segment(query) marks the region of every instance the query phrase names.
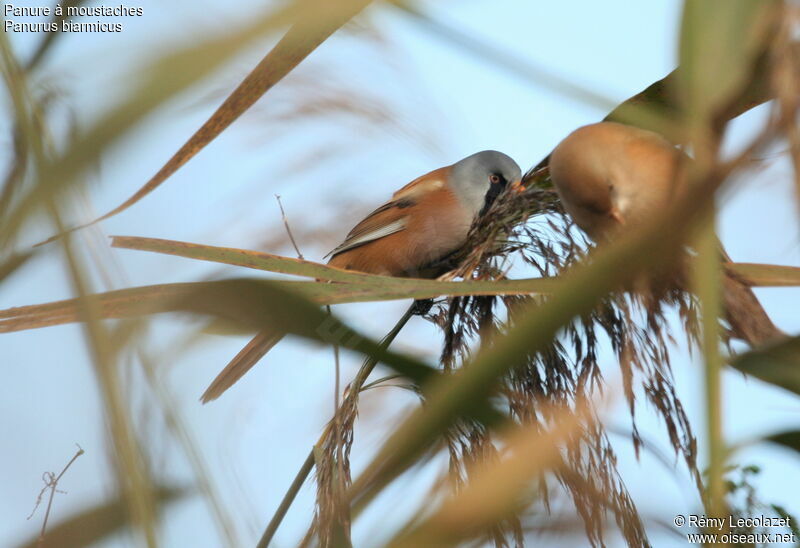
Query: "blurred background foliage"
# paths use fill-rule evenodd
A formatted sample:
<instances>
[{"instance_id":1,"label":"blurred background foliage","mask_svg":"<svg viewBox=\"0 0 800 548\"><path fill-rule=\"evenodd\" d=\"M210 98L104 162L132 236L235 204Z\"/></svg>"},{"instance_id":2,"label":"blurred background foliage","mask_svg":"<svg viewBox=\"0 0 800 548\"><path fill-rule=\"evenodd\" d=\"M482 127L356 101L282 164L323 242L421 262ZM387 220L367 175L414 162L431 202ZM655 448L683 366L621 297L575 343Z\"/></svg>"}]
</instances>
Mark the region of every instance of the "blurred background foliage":
<instances>
[{"instance_id":1,"label":"blurred background foliage","mask_svg":"<svg viewBox=\"0 0 800 548\"><path fill-rule=\"evenodd\" d=\"M21 546L156 545L457 545L683 545L685 530L672 526L674 514L790 515L797 510L798 382L797 295L798 88L797 9L792 2L744 0L661 2L631 8L628 4L539 6L513 2L426 3L295 0L283 3L142 3L144 16L125 19L123 34L3 33L1 45L5 88L4 173L0 190L0 346L9 378L3 385L2 543ZM505 150L528 168L525 194L505 197L475 226L458 267L441 281L395 279L336 271L314 262L359 218L406 180L484 147ZM548 181L545 158L569 130L606 117L659 131L698 159L692 198L642 231L586 257L589 246L561 209ZM758 293L788 338L755 350L728 339L718 319L720 269L729 268L755 287L783 287ZM661 267L686 240L696 248L695 296L673 291L653 310L618 289L644 269ZM202 407L197 400L205 386L255 331L267 325L291 335L219 401ZM411 318L402 299L435 297L437 303L424 318ZM716 228L737 263L721 265L714 247Z\"/></svg>"}]
</instances>

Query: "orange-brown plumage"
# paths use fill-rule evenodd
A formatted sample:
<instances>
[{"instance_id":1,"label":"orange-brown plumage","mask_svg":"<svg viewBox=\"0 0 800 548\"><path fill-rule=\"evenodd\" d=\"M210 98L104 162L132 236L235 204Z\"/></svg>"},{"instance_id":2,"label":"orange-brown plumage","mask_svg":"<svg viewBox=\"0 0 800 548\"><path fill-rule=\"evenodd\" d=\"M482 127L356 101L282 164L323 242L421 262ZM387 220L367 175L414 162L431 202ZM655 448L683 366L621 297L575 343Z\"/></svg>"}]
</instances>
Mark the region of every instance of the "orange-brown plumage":
<instances>
[{"instance_id":1,"label":"orange-brown plumage","mask_svg":"<svg viewBox=\"0 0 800 548\"><path fill-rule=\"evenodd\" d=\"M395 192L389 201L372 212L350 231L344 241L331 252L330 265L347 269L382 275L409 277L435 277L441 273L442 267L433 265L459 249L466 241L472 222L487 205L510 183L517 183L521 177L521 169L510 157L495 151L484 151L472 155L452 165L434 170L416 179ZM240 378L279 341L282 335L265 331L258 334L220 373L200 399L205 402L215 399Z\"/></svg>"},{"instance_id":2,"label":"orange-brown plumage","mask_svg":"<svg viewBox=\"0 0 800 548\"><path fill-rule=\"evenodd\" d=\"M613 236L622 224L640 226L674 199L681 187L679 174L682 152L656 133L612 122L604 122L582 127L574 131L555 148L550 159L550 173L566 210L581 228L597 241Z\"/></svg>"},{"instance_id":3,"label":"orange-brown plumage","mask_svg":"<svg viewBox=\"0 0 800 548\"><path fill-rule=\"evenodd\" d=\"M613 122L602 122L577 129L563 140L551 154L549 165L551 178L566 210L580 227L595 241L600 242L614 238L622 230L634 230L644 225L685 191L684 167L692 160L664 138L653 132ZM733 335L755 345L770 341L783 335L774 325L747 284L726 271L722 289L726 315ZM670 284L685 287L688 276L688 261L682 261L677 267L677 272L666 275ZM724 261L730 261L726 253L721 249Z\"/></svg>"},{"instance_id":4,"label":"orange-brown plumage","mask_svg":"<svg viewBox=\"0 0 800 548\"><path fill-rule=\"evenodd\" d=\"M393 195L392 200L366 217L348 235L343 245L369 232L402 220L405 228L393 233L334 254L329 263L333 266L375 274L406 277L426 277L425 267L458 249L465 240L474 216L459 200L446 184L450 167L436 170L408 184Z\"/></svg>"}]
</instances>

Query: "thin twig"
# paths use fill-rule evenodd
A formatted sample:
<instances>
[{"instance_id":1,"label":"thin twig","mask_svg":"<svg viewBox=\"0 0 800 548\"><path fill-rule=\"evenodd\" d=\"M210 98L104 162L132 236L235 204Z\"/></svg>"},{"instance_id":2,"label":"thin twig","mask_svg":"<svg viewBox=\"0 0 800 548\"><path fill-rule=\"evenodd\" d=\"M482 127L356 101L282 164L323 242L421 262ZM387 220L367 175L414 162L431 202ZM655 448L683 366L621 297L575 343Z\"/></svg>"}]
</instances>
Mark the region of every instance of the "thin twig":
<instances>
[{"instance_id":1,"label":"thin twig","mask_svg":"<svg viewBox=\"0 0 800 548\"><path fill-rule=\"evenodd\" d=\"M330 422L315 446L310 450L309 454L298 472L289 489L284 496L278 508L266 528L256 548L267 548L279 526L300 489L310 473L314 466L314 447L320 446L329 434ZM352 383L350 394L358 393L377 363L377 358L367 357ZM386 349L393 341L412 316L415 309L415 303L412 304L388 334L381 340L381 348Z\"/></svg>"},{"instance_id":2,"label":"thin twig","mask_svg":"<svg viewBox=\"0 0 800 548\"><path fill-rule=\"evenodd\" d=\"M314 466L314 452L312 448L293 481L268 525L256 548L266 548L271 541L274 534L295 498Z\"/></svg>"},{"instance_id":3,"label":"thin twig","mask_svg":"<svg viewBox=\"0 0 800 548\"><path fill-rule=\"evenodd\" d=\"M334 394L333 439L340 439L340 434L342 430L342 410L340 406L341 375L340 364L339 346L335 343L333 347L335 371ZM337 487L336 491L337 495L343 494L346 488L344 476L344 468L342 458L342 446L338 444L336 457L337 471ZM331 313L331 306L326 306L329 316Z\"/></svg>"},{"instance_id":4,"label":"thin twig","mask_svg":"<svg viewBox=\"0 0 800 548\"><path fill-rule=\"evenodd\" d=\"M49 488L50 494L44 519L38 540L37 541L37 546L42 546L44 541L47 525L58 483L66 472L79 456L84 455L84 450L77 444L78 450L76 453L66 465L60 473L56 476L51 472L44 472L43 479L45 482L45 486L40 492L35 505L31 513L27 518L28 520L32 518L34 514L40 505L44 494Z\"/></svg>"},{"instance_id":5,"label":"thin twig","mask_svg":"<svg viewBox=\"0 0 800 548\"><path fill-rule=\"evenodd\" d=\"M281 213L283 222L291 242L297 254L299 259L304 260L304 257L299 248L295 240L292 232L284 209L282 205L280 195L275 194L276 199L278 203Z\"/></svg>"}]
</instances>

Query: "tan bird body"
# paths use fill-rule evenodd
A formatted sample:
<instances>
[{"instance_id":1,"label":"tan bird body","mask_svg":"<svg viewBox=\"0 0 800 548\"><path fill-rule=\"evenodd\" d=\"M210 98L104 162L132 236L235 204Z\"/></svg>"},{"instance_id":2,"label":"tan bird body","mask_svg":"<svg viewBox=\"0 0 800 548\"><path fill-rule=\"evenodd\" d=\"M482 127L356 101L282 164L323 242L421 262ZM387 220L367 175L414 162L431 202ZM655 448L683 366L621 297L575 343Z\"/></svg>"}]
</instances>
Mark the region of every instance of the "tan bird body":
<instances>
[{"instance_id":1,"label":"tan bird body","mask_svg":"<svg viewBox=\"0 0 800 548\"><path fill-rule=\"evenodd\" d=\"M444 259L461 248L467 239L472 222L510 183L517 183L521 178L521 169L509 156L496 151L481 151L453 164L430 172L416 179L395 192L390 200L372 212L352 229L341 244L331 251L330 265L346 269L375 274L402 277L434 278L447 270ZM204 403L216 399L248 371L282 338L283 334L261 331L233 359L213 381L201 398Z\"/></svg>"},{"instance_id":2,"label":"tan bird body","mask_svg":"<svg viewBox=\"0 0 800 548\"><path fill-rule=\"evenodd\" d=\"M645 224L677 198L685 187L682 164L691 160L672 144L656 133L613 122L602 122L579 128L564 139L551 154L549 165L551 178L566 210L580 228L598 243L611 239L621 230L630 230ZM723 283L723 299L727 317L733 335L755 345L780 337L783 333L776 328L749 287L727 271ZM685 289L687 277L685 262L672 279L674 283Z\"/></svg>"},{"instance_id":3,"label":"tan bird body","mask_svg":"<svg viewBox=\"0 0 800 548\"><path fill-rule=\"evenodd\" d=\"M393 194L391 200L374 211L352 229L343 243L331 252L330 266L383 275L403 277L430 277L425 267L434 263L460 247L465 240L474 217L475 213L452 192L446 182L449 178L450 166L434 171L410 183ZM399 228L387 235L359 244L362 238L388 227Z\"/></svg>"},{"instance_id":4,"label":"tan bird body","mask_svg":"<svg viewBox=\"0 0 800 548\"><path fill-rule=\"evenodd\" d=\"M681 152L658 134L617 123L604 122L579 128L562 141L551 154L549 165L551 176L565 209L580 227L594 240L599 242L610 237L624 225L636 226L644 224L676 197L679 190L678 171Z\"/></svg>"}]
</instances>

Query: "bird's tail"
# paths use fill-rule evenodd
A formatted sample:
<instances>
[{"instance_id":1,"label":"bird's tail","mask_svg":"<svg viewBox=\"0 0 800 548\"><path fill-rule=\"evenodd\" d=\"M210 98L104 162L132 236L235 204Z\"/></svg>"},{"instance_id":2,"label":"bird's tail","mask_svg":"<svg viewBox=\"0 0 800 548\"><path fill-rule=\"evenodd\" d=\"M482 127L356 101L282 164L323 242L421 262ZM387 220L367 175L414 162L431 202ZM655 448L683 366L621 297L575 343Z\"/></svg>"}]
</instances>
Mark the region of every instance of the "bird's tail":
<instances>
[{"instance_id":1,"label":"bird's tail","mask_svg":"<svg viewBox=\"0 0 800 548\"><path fill-rule=\"evenodd\" d=\"M731 334L735 337L743 340L751 346L758 346L785 336L785 333L776 327L747 283L736 276L733 272L726 269L723 282L723 303L725 311L725 316L731 328Z\"/></svg>"},{"instance_id":2,"label":"bird's tail","mask_svg":"<svg viewBox=\"0 0 800 548\"><path fill-rule=\"evenodd\" d=\"M238 353L216 377L200 398L202 403L207 403L216 399L241 378L245 374L273 347L282 339L284 335L268 330L262 330Z\"/></svg>"}]
</instances>

